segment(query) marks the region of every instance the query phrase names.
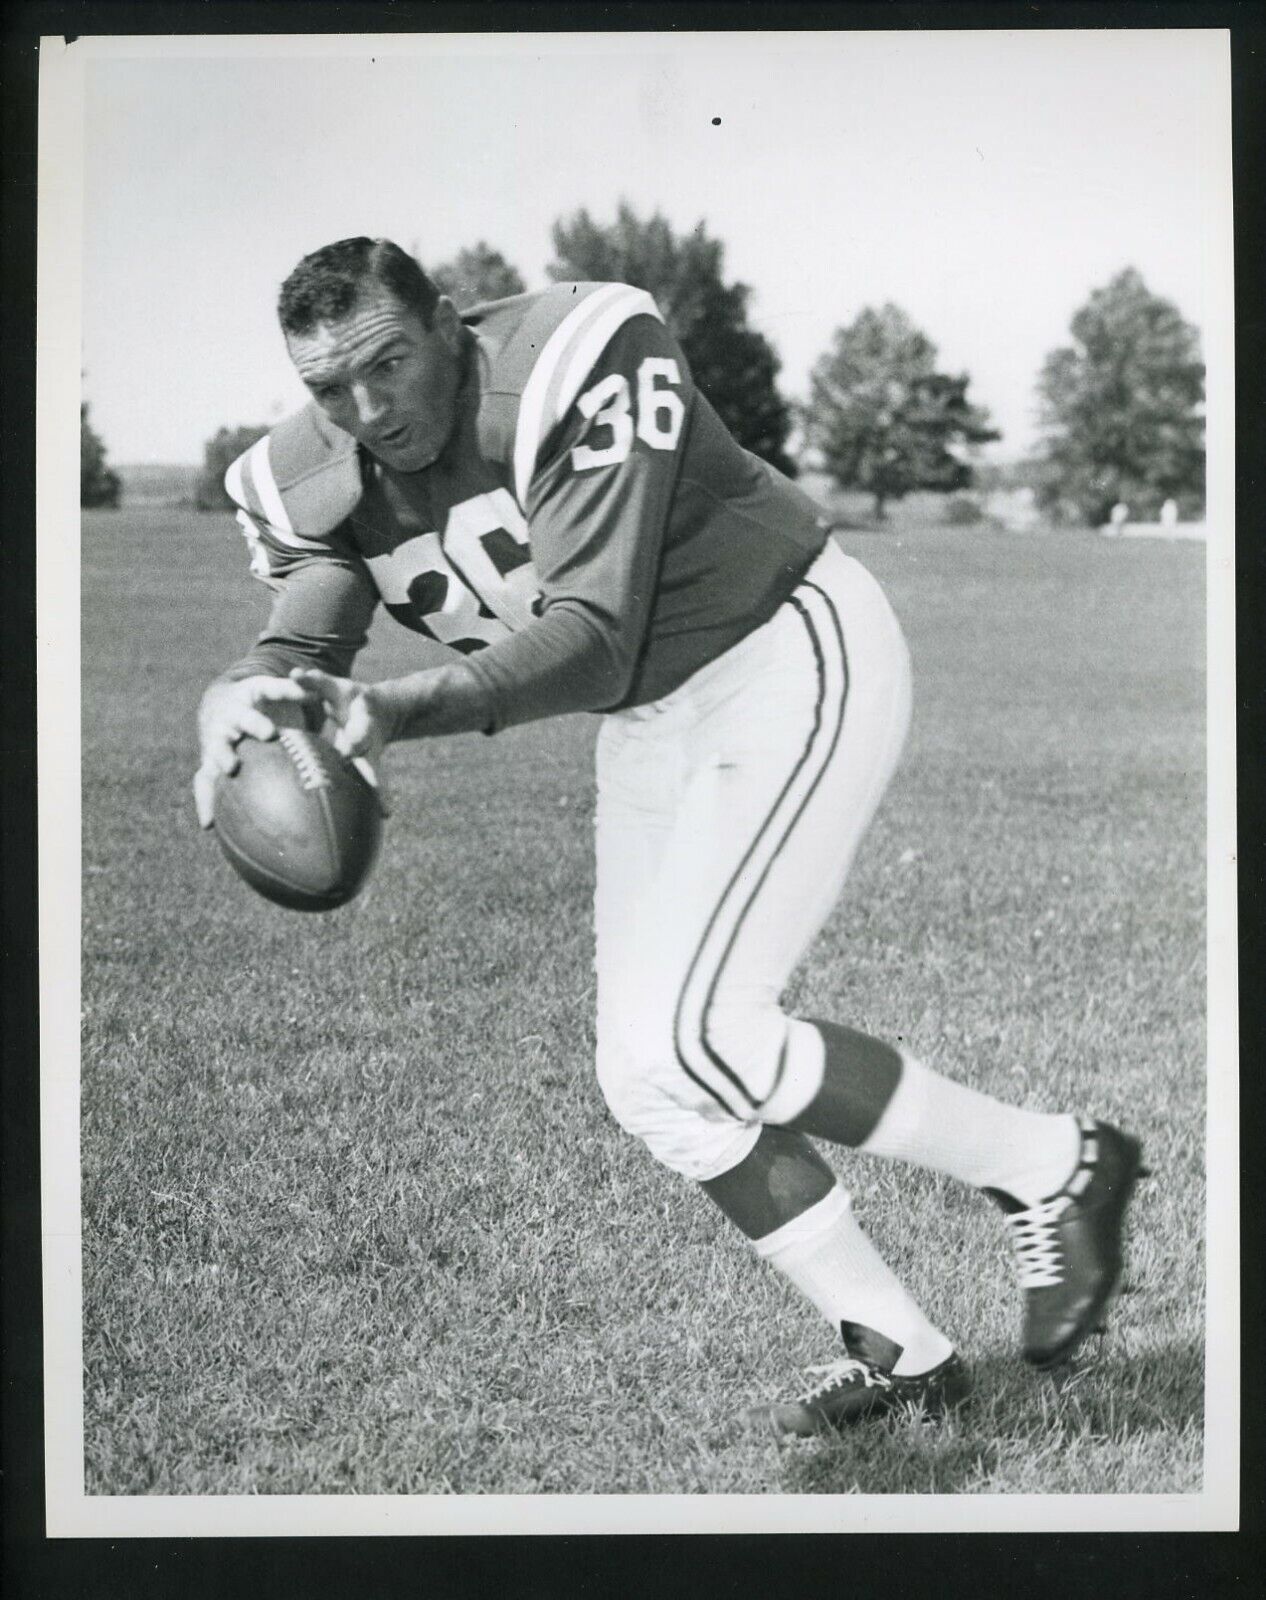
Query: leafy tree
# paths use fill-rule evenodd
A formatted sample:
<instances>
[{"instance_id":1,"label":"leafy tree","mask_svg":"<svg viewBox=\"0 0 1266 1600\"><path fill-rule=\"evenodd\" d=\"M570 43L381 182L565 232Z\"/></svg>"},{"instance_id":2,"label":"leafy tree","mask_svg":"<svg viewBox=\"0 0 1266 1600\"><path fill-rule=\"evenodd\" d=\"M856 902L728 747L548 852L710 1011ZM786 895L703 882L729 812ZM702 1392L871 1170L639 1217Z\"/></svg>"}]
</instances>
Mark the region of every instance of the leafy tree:
<instances>
[{"instance_id":1,"label":"leafy tree","mask_svg":"<svg viewBox=\"0 0 1266 1600\"><path fill-rule=\"evenodd\" d=\"M223 481L225 473L234 460L268 431L265 425L252 426L221 427L204 446L204 464L196 483L194 494L195 503L200 510L230 509L233 504L224 487Z\"/></svg>"},{"instance_id":2,"label":"leafy tree","mask_svg":"<svg viewBox=\"0 0 1266 1600\"><path fill-rule=\"evenodd\" d=\"M620 204L614 224L601 225L584 209L553 224L552 237L556 258L547 269L552 280L619 281L648 290L683 349L695 381L740 444L793 477L797 468L784 449L791 426L790 409L775 387L780 361L769 342L746 322L750 289L741 283L726 284L722 276L724 245L708 236L702 221L688 234L676 235L660 212L642 221L627 204Z\"/></svg>"},{"instance_id":3,"label":"leafy tree","mask_svg":"<svg viewBox=\"0 0 1266 1600\"><path fill-rule=\"evenodd\" d=\"M88 421L89 405L81 402L81 506L97 508L117 508L120 501L122 484L118 474L107 466L105 446Z\"/></svg>"},{"instance_id":4,"label":"leafy tree","mask_svg":"<svg viewBox=\"0 0 1266 1600\"><path fill-rule=\"evenodd\" d=\"M471 248L463 249L450 261L428 269L428 274L440 289L453 300L459 310L487 301L505 298L524 293L527 286L520 274L500 253L481 240Z\"/></svg>"},{"instance_id":5,"label":"leafy tree","mask_svg":"<svg viewBox=\"0 0 1266 1600\"><path fill-rule=\"evenodd\" d=\"M878 311L866 307L851 324L836 331L831 349L818 360L810 373L811 397L805 418L806 436L821 452L825 469L842 488L860 488L874 495L876 518L884 519L887 503L917 489L952 491L968 487L973 481L973 465L956 452L1001 437L989 423L988 412L967 401L968 375L952 376L936 371L937 348L897 306L888 303Z\"/></svg>"},{"instance_id":6,"label":"leafy tree","mask_svg":"<svg viewBox=\"0 0 1266 1600\"><path fill-rule=\"evenodd\" d=\"M1197 329L1185 322L1172 304L1150 292L1137 270L1128 267L1092 295L1071 319L1072 344L1056 349L1047 356L1038 380L1044 438L1042 479L1038 491L1042 503L1081 517L1095 526L1107 521L1114 503L1125 501L1136 516L1154 516L1167 498L1174 498L1185 513L1200 510L1204 496L1204 368Z\"/></svg>"}]
</instances>

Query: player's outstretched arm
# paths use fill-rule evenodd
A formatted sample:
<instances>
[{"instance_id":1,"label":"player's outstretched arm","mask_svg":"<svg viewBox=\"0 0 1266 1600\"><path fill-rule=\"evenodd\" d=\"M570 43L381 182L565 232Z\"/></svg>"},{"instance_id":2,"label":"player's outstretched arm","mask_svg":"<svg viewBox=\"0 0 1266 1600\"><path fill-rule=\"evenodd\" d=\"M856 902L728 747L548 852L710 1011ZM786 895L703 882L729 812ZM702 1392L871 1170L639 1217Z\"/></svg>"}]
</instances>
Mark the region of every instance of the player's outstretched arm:
<instances>
[{"instance_id":1,"label":"player's outstretched arm","mask_svg":"<svg viewBox=\"0 0 1266 1600\"><path fill-rule=\"evenodd\" d=\"M463 661L368 685L313 669L294 669L291 679L321 700L328 714L338 726L332 742L344 755L374 760L385 745L395 741L488 729L492 721L491 701L482 683Z\"/></svg>"},{"instance_id":2,"label":"player's outstretched arm","mask_svg":"<svg viewBox=\"0 0 1266 1600\"><path fill-rule=\"evenodd\" d=\"M194 778L193 789L199 824L205 829L211 826L216 778L233 773L238 765L237 746L245 736L267 741L275 737L280 726L302 726L304 707L312 697L298 684L285 677L258 675L235 680L217 679L205 691L198 710L200 764Z\"/></svg>"}]
</instances>

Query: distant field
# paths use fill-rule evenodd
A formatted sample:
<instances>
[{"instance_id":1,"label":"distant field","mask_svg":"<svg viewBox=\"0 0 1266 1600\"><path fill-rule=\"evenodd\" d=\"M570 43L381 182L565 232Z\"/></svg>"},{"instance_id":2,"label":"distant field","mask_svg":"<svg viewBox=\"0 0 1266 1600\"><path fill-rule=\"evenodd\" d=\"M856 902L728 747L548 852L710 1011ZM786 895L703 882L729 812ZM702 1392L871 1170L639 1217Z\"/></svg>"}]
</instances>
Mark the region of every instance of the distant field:
<instances>
[{"instance_id":1,"label":"distant field","mask_svg":"<svg viewBox=\"0 0 1266 1600\"><path fill-rule=\"evenodd\" d=\"M780 1449L740 1420L746 1404L797 1389L804 1366L834 1355L828 1330L765 1270L697 1193L652 1162L608 1117L591 1072L591 718L395 751L396 808L377 875L361 901L328 919L284 914L250 895L191 819L192 711L203 683L247 642L267 607L230 518L127 508L84 518L83 1133L86 1473L90 1493L896 1493L1175 1493L1200 1487L1203 1415L1204 948L1203 549L1065 535L1043 539L944 528L852 536L846 543L887 585L912 641L917 703L913 741L841 906L794 983L793 1003L904 1039L938 1067L1001 1096L1119 1118L1142 1133L1157 1173L1137 1205L1129 1284L1103 1345L1062 1395L1024 1370L1013 1352L1019 1308L996 1216L984 1200L943 1180L843 1153L833 1156L871 1233L975 1366L978 1401L938 1431L905 1424ZM375 677L416 660L415 640L388 622L362 664Z\"/></svg>"},{"instance_id":2,"label":"distant field","mask_svg":"<svg viewBox=\"0 0 1266 1600\"><path fill-rule=\"evenodd\" d=\"M150 463L146 464L123 464L115 468L122 482L122 508L127 511L145 508L191 506L200 469L193 465Z\"/></svg>"}]
</instances>

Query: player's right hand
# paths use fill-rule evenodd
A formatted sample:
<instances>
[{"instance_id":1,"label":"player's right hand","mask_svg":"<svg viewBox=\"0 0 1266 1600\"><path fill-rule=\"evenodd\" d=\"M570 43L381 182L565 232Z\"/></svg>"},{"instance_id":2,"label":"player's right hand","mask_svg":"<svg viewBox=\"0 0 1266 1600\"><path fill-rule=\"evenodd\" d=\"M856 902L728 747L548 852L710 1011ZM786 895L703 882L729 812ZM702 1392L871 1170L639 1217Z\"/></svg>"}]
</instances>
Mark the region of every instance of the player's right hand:
<instances>
[{"instance_id":1,"label":"player's right hand","mask_svg":"<svg viewBox=\"0 0 1266 1600\"><path fill-rule=\"evenodd\" d=\"M236 771L238 764L237 746L245 736L266 741L275 737L280 726L303 726L303 706L312 703L313 696L289 678L259 675L235 681L217 680L204 693L198 712L200 763L192 784L199 825L204 829L212 826L215 785L218 778Z\"/></svg>"}]
</instances>

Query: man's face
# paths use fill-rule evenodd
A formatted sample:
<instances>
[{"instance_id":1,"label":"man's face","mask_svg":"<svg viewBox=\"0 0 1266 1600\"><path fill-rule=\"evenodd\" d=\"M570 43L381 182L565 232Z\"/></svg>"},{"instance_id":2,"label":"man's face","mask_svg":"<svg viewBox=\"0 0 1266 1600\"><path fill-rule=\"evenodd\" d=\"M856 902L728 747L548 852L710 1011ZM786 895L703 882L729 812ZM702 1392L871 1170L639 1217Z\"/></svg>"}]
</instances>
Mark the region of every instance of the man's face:
<instances>
[{"instance_id":1,"label":"man's face","mask_svg":"<svg viewBox=\"0 0 1266 1600\"><path fill-rule=\"evenodd\" d=\"M344 317L287 337L287 348L298 373L327 416L388 466L402 472L418 471L434 462L450 437L456 420L456 399L461 379L462 327L449 301L440 301L429 330L416 312L405 307L389 290L369 282Z\"/></svg>"}]
</instances>

